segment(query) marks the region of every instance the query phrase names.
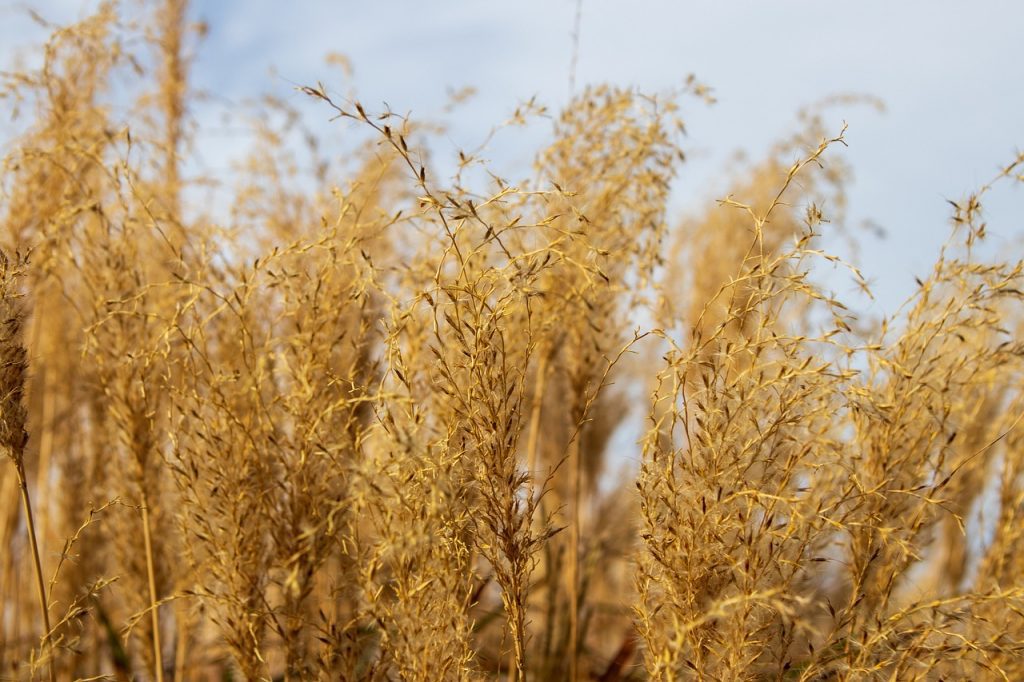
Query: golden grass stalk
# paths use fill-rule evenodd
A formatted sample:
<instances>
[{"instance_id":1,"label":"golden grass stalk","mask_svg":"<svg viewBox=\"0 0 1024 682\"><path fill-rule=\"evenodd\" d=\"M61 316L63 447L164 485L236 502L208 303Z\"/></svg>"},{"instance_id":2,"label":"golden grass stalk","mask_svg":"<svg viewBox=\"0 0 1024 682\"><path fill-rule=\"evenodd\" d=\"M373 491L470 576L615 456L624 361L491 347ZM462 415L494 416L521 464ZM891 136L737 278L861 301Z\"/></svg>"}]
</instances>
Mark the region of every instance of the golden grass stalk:
<instances>
[{"instance_id":1,"label":"golden grass stalk","mask_svg":"<svg viewBox=\"0 0 1024 682\"><path fill-rule=\"evenodd\" d=\"M26 523L41 620L43 624L42 644L50 681L55 679L48 598L45 586L25 465L25 448L28 438L23 397L28 367L27 352L22 340L27 314L21 301L24 294L20 288L26 262L21 254L15 254L15 261L11 261L7 254L0 251L0 443L15 467Z\"/></svg>"}]
</instances>

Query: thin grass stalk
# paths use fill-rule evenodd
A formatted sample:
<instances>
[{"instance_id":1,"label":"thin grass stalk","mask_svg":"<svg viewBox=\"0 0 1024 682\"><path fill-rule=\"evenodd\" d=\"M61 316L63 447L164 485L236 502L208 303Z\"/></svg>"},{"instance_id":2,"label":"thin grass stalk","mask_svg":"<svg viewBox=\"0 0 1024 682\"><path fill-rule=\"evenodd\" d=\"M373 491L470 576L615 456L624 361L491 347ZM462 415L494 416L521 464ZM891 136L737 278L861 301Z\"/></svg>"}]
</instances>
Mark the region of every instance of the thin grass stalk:
<instances>
[{"instance_id":1,"label":"thin grass stalk","mask_svg":"<svg viewBox=\"0 0 1024 682\"><path fill-rule=\"evenodd\" d=\"M39 426L39 444L35 490L39 500L45 501L50 499L49 488L53 450L54 432L53 418L56 394L53 388L53 370L47 362L42 369L42 408ZM37 510L40 543L42 547L41 554L45 549L50 528L49 505L43 504ZM31 348L38 348L41 321L46 315L41 306L37 308L33 328L33 340L27 345Z\"/></svg>"},{"instance_id":2,"label":"thin grass stalk","mask_svg":"<svg viewBox=\"0 0 1024 682\"><path fill-rule=\"evenodd\" d=\"M26 516L27 531L33 562L39 606L44 624L44 631L42 642L47 659L47 664L49 679L54 682L55 674L51 646L51 628L48 602L35 529L35 523L23 463L23 451L16 454L17 459L16 467L24 512Z\"/></svg>"},{"instance_id":3,"label":"thin grass stalk","mask_svg":"<svg viewBox=\"0 0 1024 682\"><path fill-rule=\"evenodd\" d=\"M578 679L579 639L579 569L580 559L579 555L580 533L580 452L579 437L574 437L569 446L569 477L571 517L570 528L568 580L569 608L568 614L569 622L569 679L574 682Z\"/></svg>"},{"instance_id":4,"label":"thin grass stalk","mask_svg":"<svg viewBox=\"0 0 1024 682\"><path fill-rule=\"evenodd\" d=\"M537 474L537 463L540 438L540 429L549 358L549 353L543 351L540 355L536 370L535 387L528 434L527 447L527 470L530 475L530 492L531 498L535 491L534 481Z\"/></svg>"},{"instance_id":5,"label":"thin grass stalk","mask_svg":"<svg viewBox=\"0 0 1024 682\"><path fill-rule=\"evenodd\" d=\"M163 668L158 609L158 602L151 535L148 496L143 489L142 509L143 531L150 605L150 614L152 626L152 646L154 658L155 678L158 682L163 682Z\"/></svg>"}]
</instances>

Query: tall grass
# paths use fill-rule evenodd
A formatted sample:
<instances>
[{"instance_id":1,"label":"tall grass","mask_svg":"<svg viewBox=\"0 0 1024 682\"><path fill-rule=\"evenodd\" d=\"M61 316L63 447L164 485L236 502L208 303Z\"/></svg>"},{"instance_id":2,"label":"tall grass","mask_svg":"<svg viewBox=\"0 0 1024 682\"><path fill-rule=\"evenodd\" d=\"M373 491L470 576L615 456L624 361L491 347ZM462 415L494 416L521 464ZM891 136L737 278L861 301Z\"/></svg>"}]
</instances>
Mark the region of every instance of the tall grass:
<instances>
[{"instance_id":1,"label":"tall grass","mask_svg":"<svg viewBox=\"0 0 1024 682\"><path fill-rule=\"evenodd\" d=\"M503 180L477 153L459 152L455 177L440 178L428 152L437 127L336 97L320 84L300 89L317 117L332 118L354 143L337 150L311 134L298 107L268 97L242 112L254 142L246 162L224 178L190 170L197 139L189 72L201 28L188 25L185 2L168 0L148 11L103 4L94 16L51 33L39 70L5 75L4 98L24 121L4 160L0 217L0 528L0 679L636 680L1019 679L1024 673L1021 566L1022 456L1021 331L1024 263L978 258L986 233L982 204L989 193L1021 180L1022 156L953 208L951 239L910 300L886 319L861 319L821 284L821 272L838 267L867 292L863 277L825 248L845 201L844 135L814 109L769 157L736 172L729 197L682 221L668 213L669 189L684 155L680 110L711 98L698 81L659 96L608 86L585 89L556 117L529 180ZM546 119L547 111L532 101L514 113L512 125Z\"/></svg>"}]
</instances>

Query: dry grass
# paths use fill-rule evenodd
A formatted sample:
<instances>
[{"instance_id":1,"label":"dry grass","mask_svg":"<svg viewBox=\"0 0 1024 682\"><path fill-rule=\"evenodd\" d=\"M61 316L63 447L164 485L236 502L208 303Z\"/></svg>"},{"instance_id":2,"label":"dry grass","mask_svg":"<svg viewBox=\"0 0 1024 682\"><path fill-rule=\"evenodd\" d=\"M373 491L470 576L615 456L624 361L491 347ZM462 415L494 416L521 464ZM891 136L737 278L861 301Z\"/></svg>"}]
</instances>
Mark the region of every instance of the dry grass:
<instances>
[{"instance_id":1,"label":"dry grass","mask_svg":"<svg viewBox=\"0 0 1024 682\"><path fill-rule=\"evenodd\" d=\"M167 0L151 13L126 19L113 4L75 26L53 29L40 71L6 75L3 97L27 118L4 161L0 221L0 440L0 679L669 680L1020 679L1024 674L1022 347L1024 263L977 258L985 230L981 201L999 185L1021 181L1021 156L990 183L955 205L951 240L912 298L889 319L862 321L817 282L823 268L839 266L867 290L858 272L823 249L824 206L841 213L846 172L834 148L845 143L813 110L769 158L737 173L729 198L676 225L667 213L668 191L681 157L679 107L685 99L711 99L699 82L657 97L609 86L583 90L555 120L550 144L536 154L535 179L514 183L488 173L480 154L460 153L455 178L436 178L426 152L435 128L335 98L319 85L302 91L357 142L340 153L327 151L291 106L267 98L254 107L252 156L227 180L189 175L194 130L188 74L199 29L186 25L184 2ZM650 391L641 443L623 446L638 388ZM514 126L548 115L533 101L512 116ZM213 195L229 219L219 225L204 197Z\"/></svg>"}]
</instances>

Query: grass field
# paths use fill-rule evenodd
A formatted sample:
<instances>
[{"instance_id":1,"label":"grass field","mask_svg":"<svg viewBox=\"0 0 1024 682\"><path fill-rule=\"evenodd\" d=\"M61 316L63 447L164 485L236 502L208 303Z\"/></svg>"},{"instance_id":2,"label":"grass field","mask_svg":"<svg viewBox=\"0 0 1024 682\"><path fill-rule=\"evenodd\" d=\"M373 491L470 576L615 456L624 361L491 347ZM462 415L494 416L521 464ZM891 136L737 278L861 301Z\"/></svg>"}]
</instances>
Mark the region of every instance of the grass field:
<instances>
[{"instance_id":1,"label":"grass field","mask_svg":"<svg viewBox=\"0 0 1024 682\"><path fill-rule=\"evenodd\" d=\"M506 125L551 119L550 143L536 151L532 179L513 182L489 171L484 152L459 152L454 177L440 177L430 154L438 126L340 98L318 83L299 89L321 117L347 129L348 148L329 148L287 103L263 99L249 112L256 140L243 166L220 178L195 175L191 45L198 39L182 0L162 0L130 20L111 4L74 26L53 29L38 70L4 74L3 101L21 126L2 163L0 218L0 679L227 680L1015 680L1024 678L1024 352L1024 264L1010 251L986 261L985 198L1024 180L1024 154L950 208L949 241L909 301L883 319L863 317L822 283L825 271L870 290L856 266L830 253L824 241L845 198L844 134L812 109L769 157L738 167L727 196L683 221L668 211L669 189L684 158L681 113L710 101L709 89L693 78L676 92L648 93L610 86L584 88L560 113L529 102Z\"/></svg>"}]
</instances>

